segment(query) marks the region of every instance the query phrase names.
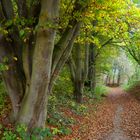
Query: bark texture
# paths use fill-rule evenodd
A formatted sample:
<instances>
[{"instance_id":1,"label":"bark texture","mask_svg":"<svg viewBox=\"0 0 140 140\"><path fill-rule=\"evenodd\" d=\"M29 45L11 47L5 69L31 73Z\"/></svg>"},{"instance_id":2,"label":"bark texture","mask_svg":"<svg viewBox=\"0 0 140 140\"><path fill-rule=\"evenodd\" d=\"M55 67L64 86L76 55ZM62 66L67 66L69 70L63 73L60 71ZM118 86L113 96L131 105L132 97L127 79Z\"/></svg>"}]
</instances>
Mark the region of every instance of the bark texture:
<instances>
[{"instance_id":1,"label":"bark texture","mask_svg":"<svg viewBox=\"0 0 140 140\"><path fill-rule=\"evenodd\" d=\"M95 53L96 45L94 44L90 44L90 48L89 61L88 77L88 81L90 90L94 92L94 91L96 84L96 80L95 82L96 78L95 63L96 62Z\"/></svg>"},{"instance_id":2,"label":"bark texture","mask_svg":"<svg viewBox=\"0 0 140 140\"><path fill-rule=\"evenodd\" d=\"M88 71L88 64L89 60L88 62L89 54L89 48L87 44L85 47L85 54L83 58L82 55L82 46L80 44L76 44L74 48L73 55L69 58L68 63L69 69L70 67L71 77L74 87L74 96L75 100L79 103L82 103L84 83L87 77ZM84 59L84 63L83 65L83 61Z\"/></svg>"},{"instance_id":3,"label":"bark texture","mask_svg":"<svg viewBox=\"0 0 140 140\"><path fill-rule=\"evenodd\" d=\"M37 31L36 42L33 59L32 74L31 78L30 83L28 83L29 88L25 95L21 105L21 107L18 118L18 122L28 124L31 129L35 123L35 127L44 127L45 123L46 117L48 94L48 87L50 79L51 72L52 58L54 46L55 33L56 31L52 28L49 29L41 27L41 26L47 22L51 22L54 23L54 19L58 16L58 10L59 0L53 0L50 2L49 0L45 0L40 4L42 4L41 13L40 12L39 22L39 26Z\"/></svg>"},{"instance_id":4,"label":"bark texture","mask_svg":"<svg viewBox=\"0 0 140 140\"><path fill-rule=\"evenodd\" d=\"M46 119L47 113L47 105L49 93L50 93L53 86L53 83L56 79L63 66L68 59L70 55L74 42L74 41L78 34L82 23L78 20L74 18L73 19L69 19L67 27L64 30L60 35L60 40L55 44L56 31L58 31L57 26L59 22L59 0L39 0L35 1L17 0L15 4L17 9L13 7L13 0L0 0L0 20L2 21L0 25L6 32L6 34L0 33L0 63L7 65L8 69L2 72L3 79L12 103L13 109L13 118L16 123L23 123L27 125L28 129L35 127L44 127ZM75 12L83 12L86 10L86 6L79 3L79 0L76 0L72 12L72 17ZM17 27L17 24L12 21L18 17L18 25L21 27ZM5 57L9 60L5 62ZM29 29L29 32L24 32ZM33 18L33 21L29 20ZM26 38L23 37L26 36Z\"/></svg>"}]
</instances>

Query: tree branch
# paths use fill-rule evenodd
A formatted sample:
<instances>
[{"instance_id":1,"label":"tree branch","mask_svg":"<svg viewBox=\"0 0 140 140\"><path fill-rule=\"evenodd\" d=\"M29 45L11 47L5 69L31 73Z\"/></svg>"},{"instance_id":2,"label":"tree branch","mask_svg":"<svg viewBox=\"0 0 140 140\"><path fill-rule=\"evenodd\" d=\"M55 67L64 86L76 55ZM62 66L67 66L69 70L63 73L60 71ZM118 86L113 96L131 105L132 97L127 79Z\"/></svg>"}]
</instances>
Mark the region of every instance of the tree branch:
<instances>
[{"instance_id":1,"label":"tree branch","mask_svg":"<svg viewBox=\"0 0 140 140\"><path fill-rule=\"evenodd\" d=\"M9 19L13 19L14 18L14 14L13 7L11 0L1 0L1 2L3 13L5 17L5 18L9 20Z\"/></svg>"},{"instance_id":2,"label":"tree branch","mask_svg":"<svg viewBox=\"0 0 140 140\"><path fill-rule=\"evenodd\" d=\"M27 4L26 0L16 0L18 8L18 13L20 18L21 17L27 18L28 16L28 11Z\"/></svg>"},{"instance_id":3,"label":"tree branch","mask_svg":"<svg viewBox=\"0 0 140 140\"><path fill-rule=\"evenodd\" d=\"M113 38L110 38L110 39L105 42L105 43L101 45L101 48L100 48L95 56L96 59L100 54L101 50L113 40Z\"/></svg>"},{"instance_id":4,"label":"tree branch","mask_svg":"<svg viewBox=\"0 0 140 140\"><path fill-rule=\"evenodd\" d=\"M75 63L72 57L73 56L70 56L67 62L68 65L70 69L71 77L72 81L76 80L75 79L75 74L76 68Z\"/></svg>"}]
</instances>

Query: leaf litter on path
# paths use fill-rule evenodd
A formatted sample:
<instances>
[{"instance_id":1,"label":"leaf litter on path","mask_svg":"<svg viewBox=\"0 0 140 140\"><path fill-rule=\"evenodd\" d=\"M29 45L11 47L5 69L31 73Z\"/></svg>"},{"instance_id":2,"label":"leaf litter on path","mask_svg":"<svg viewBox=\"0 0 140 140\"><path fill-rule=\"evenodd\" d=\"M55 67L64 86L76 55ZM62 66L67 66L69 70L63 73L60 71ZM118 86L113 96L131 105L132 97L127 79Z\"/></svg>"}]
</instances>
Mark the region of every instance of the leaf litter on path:
<instances>
[{"instance_id":1,"label":"leaf litter on path","mask_svg":"<svg viewBox=\"0 0 140 140\"><path fill-rule=\"evenodd\" d=\"M73 131L71 132L73 133L67 136L63 136L56 139L57 140L140 140L140 102L135 99L134 97L129 94L125 93L121 88L110 88L110 93L107 98L106 98L101 102L96 105L97 107L95 111L95 104L89 104L89 109L90 107L88 114L84 116L77 117L72 114L70 114L71 117L74 116L73 118L78 122L79 123L77 123L71 127Z\"/></svg>"}]
</instances>

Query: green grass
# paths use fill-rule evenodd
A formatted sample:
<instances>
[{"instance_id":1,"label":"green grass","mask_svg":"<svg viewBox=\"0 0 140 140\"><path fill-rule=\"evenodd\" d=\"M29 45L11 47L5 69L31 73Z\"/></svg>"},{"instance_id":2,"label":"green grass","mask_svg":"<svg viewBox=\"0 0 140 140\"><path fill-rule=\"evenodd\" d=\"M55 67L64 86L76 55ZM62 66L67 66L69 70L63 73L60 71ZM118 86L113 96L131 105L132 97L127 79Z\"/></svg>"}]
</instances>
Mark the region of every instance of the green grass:
<instances>
[{"instance_id":1,"label":"green grass","mask_svg":"<svg viewBox=\"0 0 140 140\"><path fill-rule=\"evenodd\" d=\"M127 83L123 84L122 85L121 87L126 91L130 90L131 89L137 85L139 82L140 84L140 81L136 81L132 79Z\"/></svg>"},{"instance_id":2,"label":"green grass","mask_svg":"<svg viewBox=\"0 0 140 140\"><path fill-rule=\"evenodd\" d=\"M95 89L95 93L94 91L95 95L95 96L97 99L101 98L102 95L107 95L108 93L108 88L106 86L102 85L97 85Z\"/></svg>"},{"instance_id":3,"label":"green grass","mask_svg":"<svg viewBox=\"0 0 140 140\"><path fill-rule=\"evenodd\" d=\"M96 89L90 90L87 88L86 87L84 91L85 95L86 96L90 98L94 98L98 100L99 100L103 97L101 96L108 94L108 87L107 87L103 85L98 85L94 88Z\"/></svg>"}]
</instances>

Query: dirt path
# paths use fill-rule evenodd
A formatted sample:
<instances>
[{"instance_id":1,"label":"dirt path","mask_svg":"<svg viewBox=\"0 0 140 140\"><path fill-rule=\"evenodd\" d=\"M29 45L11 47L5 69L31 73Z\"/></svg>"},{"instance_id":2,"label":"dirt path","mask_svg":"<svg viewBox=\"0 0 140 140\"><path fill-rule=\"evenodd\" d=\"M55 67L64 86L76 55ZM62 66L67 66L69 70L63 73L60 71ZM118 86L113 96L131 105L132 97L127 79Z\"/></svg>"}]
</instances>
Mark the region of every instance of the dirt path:
<instances>
[{"instance_id":1,"label":"dirt path","mask_svg":"<svg viewBox=\"0 0 140 140\"><path fill-rule=\"evenodd\" d=\"M123 104L126 103L121 101L121 99L122 101L124 97L123 95L127 93L124 93L121 89L117 88L114 89L111 89L111 94L110 92L109 99L110 97L113 98L110 96L113 96L114 100L117 96L118 99L115 99L117 100L115 101L120 100L120 102L118 101L117 106L117 107L113 121L114 128L113 129L113 130L110 135L106 136L108 137L104 139L109 140L130 140L130 138L126 135L121 126L123 119L122 120L122 115L124 111Z\"/></svg>"},{"instance_id":2,"label":"dirt path","mask_svg":"<svg viewBox=\"0 0 140 140\"><path fill-rule=\"evenodd\" d=\"M80 118L79 123L76 124L76 128L74 125L73 129L73 133L69 136L67 136L60 139L63 140L140 140L140 101L137 101L134 97L129 94L125 93L121 88L110 88L110 93L107 98L105 98L102 102L97 105L97 109L95 111L94 105L90 107L90 109L89 113L86 117Z\"/></svg>"},{"instance_id":3,"label":"dirt path","mask_svg":"<svg viewBox=\"0 0 140 140\"><path fill-rule=\"evenodd\" d=\"M103 140L140 140L140 101L136 100L133 96L129 94L124 92L121 88L111 88L110 91L110 95L109 93L108 99L113 101L113 104L115 104L116 111L115 112L113 120L113 127L112 131L107 137L102 139Z\"/></svg>"}]
</instances>

